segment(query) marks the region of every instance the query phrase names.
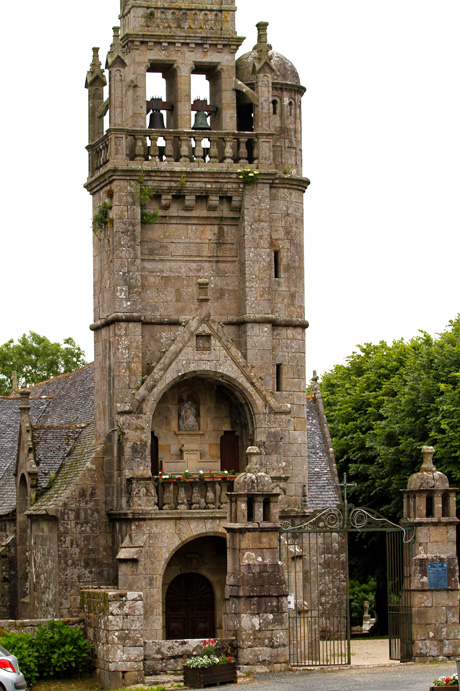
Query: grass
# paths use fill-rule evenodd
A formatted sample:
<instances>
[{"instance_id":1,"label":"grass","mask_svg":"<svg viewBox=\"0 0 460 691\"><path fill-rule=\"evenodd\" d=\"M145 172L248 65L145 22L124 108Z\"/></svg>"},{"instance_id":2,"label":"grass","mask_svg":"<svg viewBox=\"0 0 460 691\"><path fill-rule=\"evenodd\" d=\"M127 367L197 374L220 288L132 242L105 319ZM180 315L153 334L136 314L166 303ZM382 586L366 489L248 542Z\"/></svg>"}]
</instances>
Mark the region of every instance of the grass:
<instances>
[{"instance_id":1,"label":"grass","mask_svg":"<svg viewBox=\"0 0 460 691\"><path fill-rule=\"evenodd\" d=\"M33 687L33 691L101 691L102 688L94 676L80 679L60 680L50 680L37 682ZM145 687L140 687L136 688L132 687L130 691L145 691ZM150 691L159 691L159 689L164 689L164 687L151 687ZM126 689L119 689L118 691L126 691Z\"/></svg>"},{"instance_id":2,"label":"grass","mask_svg":"<svg viewBox=\"0 0 460 691\"><path fill-rule=\"evenodd\" d=\"M49 680L37 682L33 687L33 691L100 691L102 687L100 685L94 677L85 677L87 678L79 679L61 680L57 681L53 680Z\"/></svg>"}]
</instances>

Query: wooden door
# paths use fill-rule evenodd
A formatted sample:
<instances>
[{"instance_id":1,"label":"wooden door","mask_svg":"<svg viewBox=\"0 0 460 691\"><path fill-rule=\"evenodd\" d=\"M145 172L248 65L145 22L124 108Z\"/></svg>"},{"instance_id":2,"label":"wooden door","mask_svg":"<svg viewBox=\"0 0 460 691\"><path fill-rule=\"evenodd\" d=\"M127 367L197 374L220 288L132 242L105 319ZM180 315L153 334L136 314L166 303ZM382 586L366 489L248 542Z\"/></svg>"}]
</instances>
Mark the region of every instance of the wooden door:
<instances>
[{"instance_id":1,"label":"wooden door","mask_svg":"<svg viewBox=\"0 0 460 691\"><path fill-rule=\"evenodd\" d=\"M239 436L233 431L224 431L224 433L220 439L221 471L229 471L234 470L235 472L239 472Z\"/></svg>"},{"instance_id":2,"label":"wooden door","mask_svg":"<svg viewBox=\"0 0 460 691\"><path fill-rule=\"evenodd\" d=\"M211 584L207 578L197 573L186 573L178 576L170 583L166 595L166 639L215 638L215 625L214 594Z\"/></svg>"}]
</instances>

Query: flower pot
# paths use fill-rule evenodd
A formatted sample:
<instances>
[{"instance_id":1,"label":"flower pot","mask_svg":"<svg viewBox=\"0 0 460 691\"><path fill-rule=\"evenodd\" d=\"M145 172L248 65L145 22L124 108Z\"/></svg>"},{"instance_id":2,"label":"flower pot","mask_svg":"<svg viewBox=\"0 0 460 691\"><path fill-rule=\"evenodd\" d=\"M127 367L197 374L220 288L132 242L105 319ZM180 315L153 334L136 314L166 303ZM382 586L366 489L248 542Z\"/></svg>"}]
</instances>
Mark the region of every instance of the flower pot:
<instances>
[{"instance_id":1,"label":"flower pot","mask_svg":"<svg viewBox=\"0 0 460 691\"><path fill-rule=\"evenodd\" d=\"M452 691L459 691L459 685L444 685L442 686L431 686L429 691L438 691L438 689L443 688L451 689L449 690Z\"/></svg>"},{"instance_id":2,"label":"flower pot","mask_svg":"<svg viewBox=\"0 0 460 691\"><path fill-rule=\"evenodd\" d=\"M207 668L193 668L183 667L184 677L184 686L191 688L203 688L207 686L214 686L222 684L237 683L237 677L236 663L232 662L217 664Z\"/></svg>"}]
</instances>

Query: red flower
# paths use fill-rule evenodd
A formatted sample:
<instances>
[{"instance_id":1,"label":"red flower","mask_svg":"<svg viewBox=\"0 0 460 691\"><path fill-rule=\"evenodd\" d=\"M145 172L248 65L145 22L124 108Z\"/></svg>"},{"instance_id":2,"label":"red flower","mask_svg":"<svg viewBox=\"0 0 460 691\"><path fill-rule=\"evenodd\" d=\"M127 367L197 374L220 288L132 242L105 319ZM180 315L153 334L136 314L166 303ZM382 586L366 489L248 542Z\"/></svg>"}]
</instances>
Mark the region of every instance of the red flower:
<instances>
[{"instance_id":1,"label":"red flower","mask_svg":"<svg viewBox=\"0 0 460 691\"><path fill-rule=\"evenodd\" d=\"M229 655L228 660L231 661L232 659L231 655L230 657Z\"/></svg>"},{"instance_id":2,"label":"red flower","mask_svg":"<svg viewBox=\"0 0 460 691\"><path fill-rule=\"evenodd\" d=\"M450 679L450 678L446 678L445 680L447 685L448 683L449 685Z\"/></svg>"},{"instance_id":3,"label":"red flower","mask_svg":"<svg viewBox=\"0 0 460 691\"><path fill-rule=\"evenodd\" d=\"M183 480L184 479L181 475L180 479Z\"/></svg>"}]
</instances>

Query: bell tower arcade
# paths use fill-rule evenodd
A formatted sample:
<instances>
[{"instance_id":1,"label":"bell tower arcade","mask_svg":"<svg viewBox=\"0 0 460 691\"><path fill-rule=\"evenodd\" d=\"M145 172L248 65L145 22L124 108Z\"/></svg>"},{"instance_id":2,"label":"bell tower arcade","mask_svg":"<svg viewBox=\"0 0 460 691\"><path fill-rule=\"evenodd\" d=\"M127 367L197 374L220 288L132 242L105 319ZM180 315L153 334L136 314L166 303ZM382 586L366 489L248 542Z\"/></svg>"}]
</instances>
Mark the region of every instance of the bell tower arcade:
<instances>
[{"instance_id":1,"label":"bell tower arcade","mask_svg":"<svg viewBox=\"0 0 460 691\"><path fill-rule=\"evenodd\" d=\"M307 480L306 454L305 341L303 237L303 195L310 181L302 177L301 98L304 92L295 67L268 43L267 22L260 22L254 50L234 59L243 39L235 33L235 0L121 0L120 27L115 27L104 70L95 47L86 82L89 99L89 175L86 186L93 198L94 270L95 405L97 441L104 441L115 486L114 507L122 511L130 504L128 485L135 478L150 478L163 469L179 473L200 468L222 469L241 458L252 444L261 449L261 466L277 479L281 511L299 511ZM203 75L210 87L197 98L190 88L194 75ZM149 77L153 73L165 82L163 94L149 92ZM103 125L108 110L108 129Z\"/></svg>"}]
</instances>

